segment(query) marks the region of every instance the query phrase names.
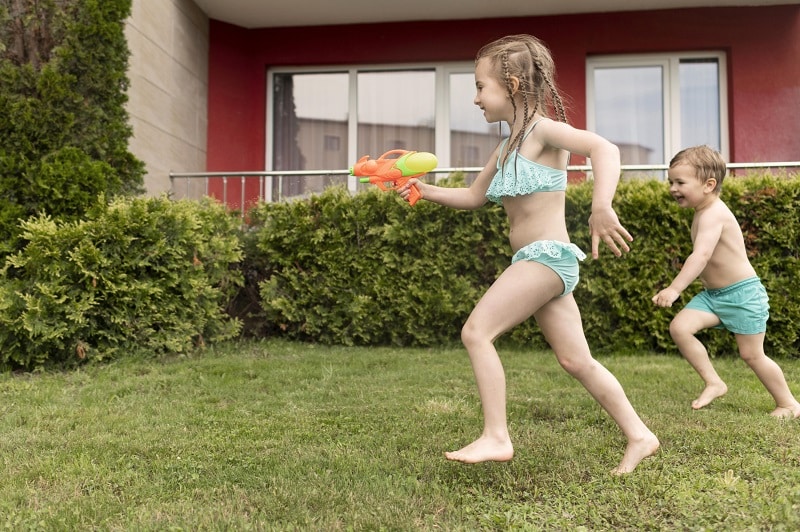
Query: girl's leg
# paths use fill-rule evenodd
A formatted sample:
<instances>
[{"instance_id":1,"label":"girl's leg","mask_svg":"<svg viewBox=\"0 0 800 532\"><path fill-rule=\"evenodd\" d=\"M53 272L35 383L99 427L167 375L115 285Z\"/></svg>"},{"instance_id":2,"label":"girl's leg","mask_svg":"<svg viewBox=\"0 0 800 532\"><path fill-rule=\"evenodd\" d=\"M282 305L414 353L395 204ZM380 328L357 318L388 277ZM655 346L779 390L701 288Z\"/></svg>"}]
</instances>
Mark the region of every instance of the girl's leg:
<instances>
[{"instance_id":1,"label":"girl's leg","mask_svg":"<svg viewBox=\"0 0 800 532\"><path fill-rule=\"evenodd\" d=\"M800 417L800 405L791 392L780 367L771 359L765 355L763 344L765 333L751 335L735 334L741 357L754 372L776 402L776 409L770 414L776 417L793 419Z\"/></svg>"},{"instance_id":2,"label":"girl's leg","mask_svg":"<svg viewBox=\"0 0 800 532\"><path fill-rule=\"evenodd\" d=\"M462 341L469 355L481 400L484 418L484 428L480 438L460 450L444 453L448 459L468 463L488 461L507 461L513 457L513 448L508 431L506 417L506 391L504 369L494 346L496 338L527 319L545 303L563 291L563 283L553 270L538 263L527 261L518 261L507 268L480 299L467 320L461 332Z\"/></svg>"},{"instance_id":3,"label":"girl's leg","mask_svg":"<svg viewBox=\"0 0 800 532\"><path fill-rule=\"evenodd\" d=\"M547 340L555 352L558 361L567 372L578 380L618 424L628 441L623 458L613 472L619 474L631 472L645 458L654 454L660 445L658 439L643 422L633 408L618 380L603 366L592 357L584 334L580 313L572 294L550 301L535 313L535 317Z\"/></svg>"},{"instance_id":4,"label":"girl's leg","mask_svg":"<svg viewBox=\"0 0 800 532\"><path fill-rule=\"evenodd\" d=\"M713 327L720 323L719 318L714 314L693 309L683 309L675 317L670 325L670 333L682 355L698 373L705 383L705 387L698 398L691 403L692 408L697 409L702 408L727 392L727 386L714 369L706 349L703 344L694 336L701 330Z\"/></svg>"}]
</instances>

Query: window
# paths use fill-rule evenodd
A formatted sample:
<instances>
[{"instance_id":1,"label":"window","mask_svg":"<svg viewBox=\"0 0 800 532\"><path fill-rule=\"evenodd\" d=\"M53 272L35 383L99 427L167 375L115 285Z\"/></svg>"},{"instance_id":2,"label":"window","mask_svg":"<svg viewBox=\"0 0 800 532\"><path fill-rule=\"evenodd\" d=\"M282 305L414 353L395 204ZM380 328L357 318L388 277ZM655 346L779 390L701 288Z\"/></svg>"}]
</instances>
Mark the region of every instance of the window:
<instances>
[{"instance_id":1,"label":"window","mask_svg":"<svg viewBox=\"0 0 800 532\"><path fill-rule=\"evenodd\" d=\"M341 151L341 140L340 136L332 135L324 135L324 149L330 151Z\"/></svg>"},{"instance_id":2,"label":"window","mask_svg":"<svg viewBox=\"0 0 800 532\"><path fill-rule=\"evenodd\" d=\"M340 149L332 149L335 139L347 138L348 98L348 74L341 72L281 74L271 78L272 112L272 134L268 136L271 141L269 153L271 165L267 167L275 170L338 169L347 168L347 151ZM336 181L342 181L339 177L322 174L317 176L304 176L290 175L274 179L271 186L265 191L268 199L319 192Z\"/></svg>"},{"instance_id":3,"label":"window","mask_svg":"<svg viewBox=\"0 0 800 532\"><path fill-rule=\"evenodd\" d=\"M341 170L349 167L364 154L376 157L393 148L433 152L438 156L440 168L466 168L483 166L503 134L497 124L487 124L479 108L474 105L474 64L470 63L389 68L384 66L333 69L326 71L315 69L273 69L268 76L267 165L270 170ZM317 176L289 175L274 179L266 191L269 199L315 193L332 184L346 184L352 190L367 186L348 176L321 174Z\"/></svg>"},{"instance_id":4,"label":"window","mask_svg":"<svg viewBox=\"0 0 800 532\"><path fill-rule=\"evenodd\" d=\"M706 144L720 151L727 158L727 125L725 67L725 56L720 53L696 53L677 55L617 56L592 57L587 63L587 127L610 140L619 146L623 165L642 165L667 164L674 154L686 147L701 144Z\"/></svg>"},{"instance_id":5,"label":"window","mask_svg":"<svg viewBox=\"0 0 800 532\"><path fill-rule=\"evenodd\" d=\"M502 127L497 123L491 124L486 122L482 112L473 102L476 92L473 65L468 73L455 71L448 74L449 88L447 95L449 103L449 117L448 124L450 152L450 162L452 166L461 168L472 167L483 167L497 146L502 136L508 136L508 125L502 122ZM476 178L476 173L470 173L465 176L468 183Z\"/></svg>"}]
</instances>

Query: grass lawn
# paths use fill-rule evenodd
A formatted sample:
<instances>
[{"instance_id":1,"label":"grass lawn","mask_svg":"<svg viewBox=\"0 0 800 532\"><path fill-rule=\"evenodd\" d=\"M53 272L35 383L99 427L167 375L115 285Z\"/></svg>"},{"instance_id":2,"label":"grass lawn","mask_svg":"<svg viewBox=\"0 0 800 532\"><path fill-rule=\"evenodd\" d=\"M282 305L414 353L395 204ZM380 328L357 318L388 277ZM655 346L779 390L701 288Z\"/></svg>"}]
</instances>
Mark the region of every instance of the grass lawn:
<instances>
[{"instance_id":1,"label":"grass lawn","mask_svg":"<svg viewBox=\"0 0 800 532\"><path fill-rule=\"evenodd\" d=\"M603 357L599 360L618 377L641 416L662 441L662 450L624 478L608 474L621 457L625 441L614 423L546 351L503 350L502 355L507 374L509 422L517 453L512 462L465 465L444 460L442 453L462 446L478 436L483 423L471 368L463 349L414 349L326 347L273 341L234 343L209 348L200 355L157 360L132 359L66 372L0 376L0 529L21 530L796 530L800 529L800 420L782 422L769 417L773 400L741 360L729 358L714 362L731 391L704 410L693 412L688 405L701 389L701 381L682 358L661 356ZM800 360L779 361L795 395L800 396Z\"/></svg>"}]
</instances>

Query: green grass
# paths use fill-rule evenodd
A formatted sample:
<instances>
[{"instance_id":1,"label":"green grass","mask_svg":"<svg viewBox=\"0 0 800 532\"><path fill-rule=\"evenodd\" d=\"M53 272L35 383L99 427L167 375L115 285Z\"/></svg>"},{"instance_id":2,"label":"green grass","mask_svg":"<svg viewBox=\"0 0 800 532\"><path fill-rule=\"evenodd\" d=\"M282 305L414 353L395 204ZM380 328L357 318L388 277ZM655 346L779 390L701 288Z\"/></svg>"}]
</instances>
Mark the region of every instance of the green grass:
<instances>
[{"instance_id":1,"label":"green grass","mask_svg":"<svg viewBox=\"0 0 800 532\"><path fill-rule=\"evenodd\" d=\"M731 391L708 408L694 413L688 406L702 384L686 362L676 357L604 357L599 359L618 376L637 410L662 441L661 452L621 479L608 474L621 457L625 441L614 423L547 352L502 351L508 382L509 423L517 454L511 463L468 465L446 462L441 453L467 444L480 432L482 420L472 373L463 349L333 348L277 342L220 345L194 357L155 361L134 359L62 373L0 376L0 529L21 530L649 530L797 530L800 526L800 421L780 422L767 415L775 405L752 373L736 358L715 361ZM800 360L779 361L795 394L800 394Z\"/></svg>"}]
</instances>

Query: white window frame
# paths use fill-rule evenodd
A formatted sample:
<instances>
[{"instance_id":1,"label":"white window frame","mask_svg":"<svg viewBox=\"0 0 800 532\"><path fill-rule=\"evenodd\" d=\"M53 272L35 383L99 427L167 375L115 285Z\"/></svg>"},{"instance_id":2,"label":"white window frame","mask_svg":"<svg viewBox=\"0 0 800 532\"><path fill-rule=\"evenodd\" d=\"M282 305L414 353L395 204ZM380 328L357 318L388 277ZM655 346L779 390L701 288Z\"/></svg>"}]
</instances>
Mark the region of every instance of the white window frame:
<instances>
[{"instance_id":1,"label":"white window frame","mask_svg":"<svg viewBox=\"0 0 800 532\"><path fill-rule=\"evenodd\" d=\"M434 135L435 149L440 167L450 167L450 104L449 100L450 88L450 75L458 73L474 73L474 62L454 62L452 63L419 63L382 65L378 64L368 65L341 65L318 67L313 66L293 67L276 67L267 69L265 157L265 169L273 170L274 152L272 144L274 123L273 109L274 75L279 74L339 73L348 75L349 97L347 156L349 161L356 161L361 154L356 153L357 147L358 115L358 73L375 72L421 70L433 70L435 77L435 104L434 117L435 131ZM358 179L350 175L348 179L348 189L352 192L357 191ZM271 176L265 189L271 195Z\"/></svg>"},{"instance_id":2,"label":"white window frame","mask_svg":"<svg viewBox=\"0 0 800 532\"><path fill-rule=\"evenodd\" d=\"M727 84L727 66L725 53L718 51L701 51L661 54L637 54L592 56L586 60L586 113L587 129L594 132L596 128L594 96L595 92L594 81L594 68L615 68L659 66L663 68L663 90L664 142L663 151L665 159L662 163L667 165L672 156L680 150L681 143L680 88L679 69L681 60L709 58L716 59L718 66L719 80L719 110L720 152L727 161L729 153L728 107Z\"/></svg>"}]
</instances>

